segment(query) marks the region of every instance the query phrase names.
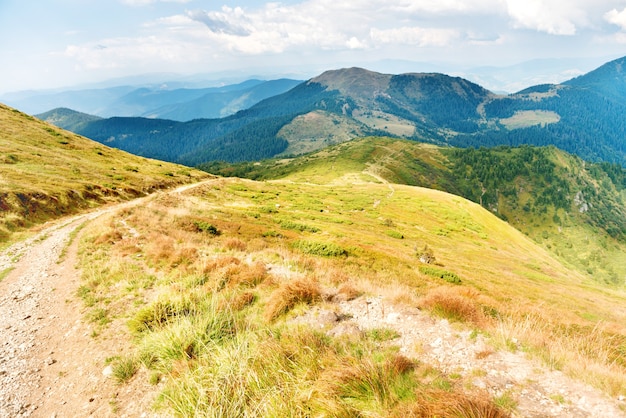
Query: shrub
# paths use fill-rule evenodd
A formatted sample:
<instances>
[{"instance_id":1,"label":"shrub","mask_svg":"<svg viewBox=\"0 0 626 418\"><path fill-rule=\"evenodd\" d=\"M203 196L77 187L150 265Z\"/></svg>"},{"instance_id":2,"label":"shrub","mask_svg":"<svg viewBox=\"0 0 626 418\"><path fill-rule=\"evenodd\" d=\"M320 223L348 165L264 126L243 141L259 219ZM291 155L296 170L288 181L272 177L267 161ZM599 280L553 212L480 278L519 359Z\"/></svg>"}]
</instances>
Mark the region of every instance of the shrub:
<instances>
[{"instance_id":1,"label":"shrub","mask_svg":"<svg viewBox=\"0 0 626 418\"><path fill-rule=\"evenodd\" d=\"M316 233L320 231L320 229L316 227L287 220L280 220L282 221L278 221L278 223L282 228L286 229L295 230L301 232L311 232Z\"/></svg>"},{"instance_id":2,"label":"shrub","mask_svg":"<svg viewBox=\"0 0 626 418\"><path fill-rule=\"evenodd\" d=\"M203 232L208 233L211 235L217 236L221 235L221 232L213 225L205 221L194 221L194 224L197 232Z\"/></svg>"},{"instance_id":3,"label":"shrub","mask_svg":"<svg viewBox=\"0 0 626 418\"><path fill-rule=\"evenodd\" d=\"M390 230L386 232L387 235L393 238L400 239L404 239L404 235L399 232L392 230Z\"/></svg>"},{"instance_id":4,"label":"shrub","mask_svg":"<svg viewBox=\"0 0 626 418\"><path fill-rule=\"evenodd\" d=\"M459 276L452 272L441 269L435 267L427 266L420 266L419 269L420 272L431 277L439 278L444 280L447 282L454 284L460 284L461 280Z\"/></svg>"},{"instance_id":5,"label":"shrub","mask_svg":"<svg viewBox=\"0 0 626 418\"><path fill-rule=\"evenodd\" d=\"M327 257L335 257L344 256L348 254L346 250L339 246L333 243L320 242L303 240L295 242L293 246L306 254L322 256Z\"/></svg>"}]
</instances>

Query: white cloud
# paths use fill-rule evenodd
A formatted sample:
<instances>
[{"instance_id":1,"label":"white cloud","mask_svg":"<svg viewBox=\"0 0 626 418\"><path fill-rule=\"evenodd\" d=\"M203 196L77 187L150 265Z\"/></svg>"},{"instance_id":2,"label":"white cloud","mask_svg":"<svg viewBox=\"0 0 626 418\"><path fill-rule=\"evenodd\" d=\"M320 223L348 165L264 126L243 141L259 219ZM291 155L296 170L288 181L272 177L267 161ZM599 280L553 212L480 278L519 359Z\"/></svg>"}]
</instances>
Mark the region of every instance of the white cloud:
<instances>
[{"instance_id":1,"label":"white cloud","mask_svg":"<svg viewBox=\"0 0 626 418\"><path fill-rule=\"evenodd\" d=\"M409 13L413 14L418 13L448 14L452 13L465 14L481 14L485 13L492 14L505 9L502 0L405 0L399 1L385 1L380 3L385 5L388 9L403 13Z\"/></svg>"},{"instance_id":2,"label":"white cloud","mask_svg":"<svg viewBox=\"0 0 626 418\"><path fill-rule=\"evenodd\" d=\"M587 14L584 9L585 4L579 0L578 2L569 0L506 0L508 14L512 18L515 28L521 28L532 29L554 35L575 35L578 27L588 25L588 19Z\"/></svg>"},{"instance_id":3,"label":"white cloud","mask_svg":"<svg viewBox=\"0 0 626 418\"><path fill-rule=\"evenodd\" d=\"M245 16L241 8L232 9L228 7L224 6L221 12L209 11L191 11L186 13L191 19L202 23L214 33L219 33L240 36L247 36L252 32L246 28Z\"/></svg>"},{"instance_id":4,"label":"white cloud","mask_svg":"<svg viewBox=\"0 0 626 418\"><path fill-rule=\"evenodd\" d=\"M361 41L355 37L351 37L346 43L346 46L350 49L365 49L367 46L367 44Z\"/></svg>"},{"instance_id":5,"label":"white cloud","mask_svg":"<svg viewBox=\"0 0 626 418\"><path fill-rule=\"evenodd\" d=\"M419 57L421 53L438 54L445 59L453 55L463 55L475 60L471 50L508 47L507 54L517 60L520 49L530 46L517 44L523 36L512 36L514 29L527 29L553 35L576 35L579 28L590 27L590 14L602 23L604 13L621 0L359 0L305 0L298 3L264 3L258 6L216 8L208 10L181 10L179 14L158 18L140 27L140 33L122 38L112 38L68 47L65 54L87 68L140 65L144 62L170 64L235 61L240 58L270 55L274 61L280 53L285 61L305 54L312 62L318 57L348 55L355 58L359 53L368 60L383 57L402 58L409 56ZM613 11L605 14L604 19L626 28L626 12ZM163 2L167 0L118 0L130 5L138 5ZM96 44L105 45L105 49L95 49ZM168 0L184 2L189 0Z\"/></svg>"},{"instance_id":6,"label":"white cloud","mask_svg":"<svg viewBox=\"0 0 626 418\"><path fill-rule=\"evenodd\" d=\"M606 21L612 24L619 26L622 30L626 30L626 8L620 12L617 9L613 9L605 14L604 17Z\"/></svg>"}]
</instances>

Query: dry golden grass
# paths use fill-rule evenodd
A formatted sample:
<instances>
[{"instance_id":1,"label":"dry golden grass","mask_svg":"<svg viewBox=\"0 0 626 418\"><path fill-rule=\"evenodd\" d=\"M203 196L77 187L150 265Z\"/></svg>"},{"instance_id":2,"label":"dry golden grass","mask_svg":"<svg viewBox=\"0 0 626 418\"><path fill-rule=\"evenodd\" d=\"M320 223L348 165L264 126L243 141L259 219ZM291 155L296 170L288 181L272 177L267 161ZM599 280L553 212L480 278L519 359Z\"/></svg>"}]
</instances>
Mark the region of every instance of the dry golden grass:
<instances>
[{"instance_id":1,"label":"dry golden grass","mask_svg":"<svg viewBox=\"0 0 626 418\"><path fill-rule=\"evenodd\" d=\"M526 351L613 394L623 394L624 365L618 354L624 345L622 299L607 289L599 290L518 233L476 205L431 190L398 187L391 198L388 185L336 186L328 187L282 183L254 183L229 179L178 195L176 199L154 198L149 204L123 214L127 229L119 222L104 221L89 227L92 268L115 273L114 277L87 279L86 293L94 283L95 307L118 313L118 298L131 315L157 295L169 295L167 304L145 313L141 335L147 351L183 355L151 367L168 377L167 413L173 410L192 416L199 408L207 415L227 410L236 416L251 412L251 402L268 416L291 416L302 410L333 416L506 416L487 395L473 392L439 373L437 378L450 387L443 391L432 378L419 374L420 360L403 358L365 333L345 343L316 331L295 329L289 321L275 320L295 309L298 314L323 297L324 289L332 289L333 294L348 300L363 293L381 295L387 303L429 308L482 331L503 348L511 349L513 338ZM346 257L324 257L304 254L290 244L312 234L290 230L279 236L265 233L274 229L277 203L280 218L317 227L316 240L334 242L349 251ZM463 279L459 286L419 273L415 248L430 247L439 262ZM123 291L130 269L113 268L130 250L141 250L129 259L156 277L134 287L132 295ZM213 309L212 315L227 314L240 323L217 344L213 339L214 320L204 319ZM197 219L215 225L222 233L217 237L182 225L193 225ZM405 237L402 241L386 235L380 221L388 218ZM181 310L174 300L185 299L193 309ZM129 227L138 230L139 236L128 239ZM217 298L217 309L202 298ZM194 358L184 357L188 347ZM170 377L166 370L180 370Z\"/></svg>"},{"instance_id":2,"label":"dry golden grass","mask_svg":"<svg viewBox=\"0 0 626 418\"><path fill-rule=\"evenodd\" d=\"M550 317L538 310L531 313L503 316L493 328L494 340L504 347L510 347L512 340L521 341L529 353L540 359L550 368L560 370L576 378L587 382L613 396L623 394L626 389L626 375L624 371L626 364L626 336L615 331L611 325L599 323L594 326L584 326L560 323L559 318Z\"/></svg>"},{"instance_id":3,"label":"dry golden grass","mask_svg":"<svg viewBox=\"0 0 626 418\"><path fill-rule=\"evenodd\" d=\"M429 292L421 301L421 306L430 310L437 314L454 321L464 322L476 325L484 325L487 319L485 318L475 292L462 288L440 287Z\"/></svg>"},{"instance_id":4,"label":"dry golden grass","mask_svg":"<svg viewBox=\"0 0 626 418\"><path fill-rule=\"evenodd\" d=\"M246 251L247 247L246 243L241 240L237 238L228 238L224 243L224 247L230 250L238 251L242 252Z\"/></svg>"},{"instance_id":5,"label":"dry golden grass","mask_svg":"<svg viewBox=\"0 0 626 418\"><path fill-rule=\"evenodd\" d=\"M347 282L340 285L337 290L337 296L339 299L349 301L357 298L363 293L355 284L350 282Z\"/></svg>"},{"instance_id":6,"label":"dry golden grass","mask_svg":"<svg viewBox=\"0 0 626 418\"><path fill-rule=\"evenodd\" d=\"M264 311L264 317L267 321L271 321L292 309L296 304L301 302L306 303L312 303L320 299L321 291L319 284L316 278L308 277L294 279L281 284L279 288L274 291L270 296Z\"/></svg>"},{"instance_id":7,"label":"dry golden grass","mask_svg":"<svg viewBox=\"0 0 626 418\"><path fill-rule=\"evenodd\" d=\"M228 300L227 303L228 308L234 311L238 311L243 309L248 306L254 303L257 299L255 295L252 291L244 291L237 294L233 297Z\"/></svg>"},{"instance_id":8,"label":"dry golden grass","mask_svg":"<svg viewBox=\"0 0 626 418\"><path fill-rule=\"evenodd\" d=\"M467 418L507 418L511 415L494 404L487 394L473 396L461 393L456 391L452 392L440 390L434 390L430 389L422 392L417 396L419 400L411 404L403 406L395 410L391 416L395 418L423 418L444 417Z\"/></svg>"}]
</instances>

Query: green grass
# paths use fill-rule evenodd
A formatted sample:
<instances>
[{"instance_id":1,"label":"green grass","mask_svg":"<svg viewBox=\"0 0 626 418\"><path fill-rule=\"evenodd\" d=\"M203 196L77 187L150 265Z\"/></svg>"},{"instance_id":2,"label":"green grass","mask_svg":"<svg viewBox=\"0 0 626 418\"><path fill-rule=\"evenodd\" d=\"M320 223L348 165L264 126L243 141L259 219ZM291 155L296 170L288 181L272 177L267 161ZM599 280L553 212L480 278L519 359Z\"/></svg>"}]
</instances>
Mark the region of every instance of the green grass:
<instances>
[{"instance_id":1,"label":"green grass","mask_svg":"<svg viewBox=\"0 0 626 418\"><path fill-rule=\"evenodd\" d=\"M108 319L127 327L135 348L119 358L135 359L151 383L159 382L161 393L156 405L167 415L286 416L313 415L352 416L408 416L422 407L444 416L454 410L499 410L514 407L514 399L497 399L498 409L490 399L476 399L451 377L439 372L427 376L419 370L420 359L403 359L394 345L397 335L392 329L380 328L349 338L332 338L293 320L313 307L329 307L329 294L344 284L356 289L403 288L420 300L419 307L509 342L514 334L525 351L558 360L563 371L574 374L578 364L594 364L596 385L617 388L624 368L615 361L624 333L621 293L600 287L558 261L524 235L476 204L437 191L394 184L392 195L388 184L363 182L320 185L287 181L259 182L225 179L170 197L154 197L146 204L118 215L139 234L131 240L124 235L117 217L100 219L86 227L80 244L84 279L79 293L96 318L106 309ZM195 228L180 228L191 220L203 220L222 232L213 237ZM415 255L419 248L435 257L437 264L423 265ZM558 350L565 338L574 341L590 340L586 345L568 346L569 357ZM539 306L545 318L516 329ZM440 276L463 277L462 283L451 285ZM585 325L578 334L563 327L570 323ZM404 240L386 234L389 229L403 232ZM607 323L608 329L592 331L596 323ZM449 235L437 235L435 231L448 228ZM593 353L610 352L604 359ZM618 336L608 339L610 328Z\"/></svg>"},{"instance_id":2,"label":"green grass","mask_svg":"<svg viewBox=\"0 0 626 418\"><path fill-rule=\"evenodd\" d=\"M66 215L75 213L110 202L122 201L145 195L153 191L191 182L208 177L204 173L172 164L135 156L103 145L47 124L20 112L0 104L0 129L2 136L0 143L0 165L3 180L0 187L0 240L9 240L11 236L30 227ZM122 167L134 167L130 171Z\"/></svg>"},{"instance_id":3,"label":"green grass","mask_svg":"<svg viewBox=\"0 0 626 418\"><path fill-rule=\"evenodd\" d=\"M324 242L305 240L294 242L293 247L301 251L306 254L312 255L316 255L326 257L336 257L345 256L349 253L347 250L336 244L329 242Z\"/></svg>"},{"instance_id":4,"label":"green grass","mask_svg":"<svg viewBox=\"0 0 626 418\"><path fill-rule=\"evenodd\" d=\"M456 284L461 284L461 278L456 274L436 267L428 266L419 266L419 271L422 273L431 277L439 278L449 283Z\"/></svg>"},{"instance_id":5,"label":"green grass","mask_svg":"<svg viewBox=\"0 0 626 418\"><path fill-rule=\"evenodd\" d=\"M113 363L113 376L117 382L117 383L121 384L127 382L138 372L139 364L137 360L131 357L127 357L118 360Z\"/></svg>"},{"instance_id":6,"label":"green grass","mask_svg":"<svg viewBox=\"0 0 626 418\"><path fill-rule=\"evenodd\" d=\"M0 282L2 282L14 269L14 267L9 267L11 268L4 269L4 270L0 272Z\"/></svg>"},{"instance_id":7,"label":"green grass","mask_svg":"<svg viewBox=\"0 0 626 418\"><path fill-rule=\"evenodd\" d=\"M479 202L539 243L547 250L595 281L611 286L623 287L626 283L626 261L622 255L626 250L626 189L617 176L614 185L600 166L584 162L555 148L504 147L476 150L457 150L403 140L376 137L372 138L360 138L293 159L282 159L228 166L212 165L213 172L257 179L287 179L299 182L322 184L346 181L359 182L375 182L373 173L390 182L443 190ZM459 221L452 212L450 221L433 230L438 236L451 237L465 229L474 231L478 240L488 241L488 229L476 229L476 223L468 223L467 219ZM530 112L517 115L520 124L548 123L554 115L547 112ZM588 212L580 213L574 198L578 191L582 191L592 205ZM362 203L361 208L367 207L377 200ZM407 235L408 231L403 231L398 234ZM538 168L545 172L537 173Z\"/></svg>"},{"instance_id":8,"label":"green grass","mask_svg":"<svg viewBox=\"0 0 626 418\"><path fill-rule=\"evenodd\" d=\"M506 128L510 130L522 128L539 125L545 125L558 122L560 120L560 116L556 113L551 111L519 111L515 113L515 115L505 119L500 119L500 121Z\"/></svg>"}]
</instances>

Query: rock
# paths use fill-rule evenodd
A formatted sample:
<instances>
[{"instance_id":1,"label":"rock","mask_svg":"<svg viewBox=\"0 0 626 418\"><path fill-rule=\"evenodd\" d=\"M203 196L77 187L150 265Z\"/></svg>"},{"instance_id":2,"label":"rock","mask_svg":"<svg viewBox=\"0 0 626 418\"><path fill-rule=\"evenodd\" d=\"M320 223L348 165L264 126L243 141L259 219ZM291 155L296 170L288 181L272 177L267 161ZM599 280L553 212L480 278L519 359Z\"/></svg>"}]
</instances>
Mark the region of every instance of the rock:
<instances>
[{"instance_id":1,"label":"rock","mask_svg":"<svg viewBox=\"0 0 626 418\"><path fill-rule=\"evenodd\" d=\"M110 378L113 374L113 369L111 365L106 366L102 372L103 375L108 378L109 376Z\"/></svg>"},{"instance_id":2,"label":"rock","mask_svg":"<svg viewBox=\"0 0 626 418\"><path fill-rule=\"evenodd\" d=\"M322 310L317 314L316 319L320 326L320 327L324 327L324 326L333 324L337 322L338 322L338 316L335 312L327 310Z\"/></svg>"},{"instance_id":3,"label":"rock","mask_svg":"<svg viewBox=\"0 0 626 418\"><path fill-rule=\"evenodd\" d=\"M441 338L437 338L436 340L429 344L433 348L439 347L441 346L443 341L442 340Z\"/></svg>"},{"instance_id":4,"label":"rock","mask_svg":"<svg viewBox=\"0 0 626 418\"><path fill-rule=\"evenodd\" d=\"M332 337L346 336L350 337L359 338L362 334L362 332L357 325L351 322L342 322L327 332L327 336L328 335Z\"/></svg>"},{"instance_id":5,"label":"rock","mask_svg":"<svg viewBox=\"0 0 626 418\"><path fill-rule=\"evenodd\" d=\"M386 322L392 324L400 321L401 315L401 314L394 312L389 314L388 314L386 318Z\"/></svg>"}]
</instances>

